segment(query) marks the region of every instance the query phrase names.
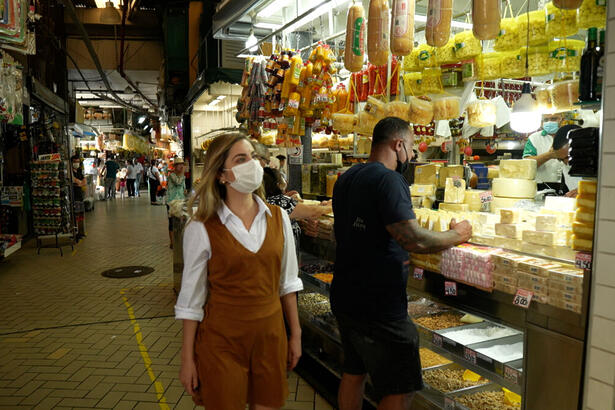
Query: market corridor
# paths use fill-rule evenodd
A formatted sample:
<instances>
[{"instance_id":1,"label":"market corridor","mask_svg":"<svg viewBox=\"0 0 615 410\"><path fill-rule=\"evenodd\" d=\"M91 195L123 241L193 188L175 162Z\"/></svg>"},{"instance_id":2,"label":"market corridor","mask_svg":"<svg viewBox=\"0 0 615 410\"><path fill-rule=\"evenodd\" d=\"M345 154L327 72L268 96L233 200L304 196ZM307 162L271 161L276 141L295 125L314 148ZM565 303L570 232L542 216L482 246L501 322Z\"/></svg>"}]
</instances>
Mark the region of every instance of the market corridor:
<instances>
[{"instance_id":1,"label":"market corridor","mask_svg":"<svg viewBox=\"0 0 615 410\"><path fill-rule=\"evenodd\" d=\"M181 342L181 323L174 320L173 311L175 296L172 286L172 252L168 247L168 239L165 207L151 207L144 195L140 198L98 202L94 211L87 214L87 237L72 250L65 246L63 258L57 249L42 249L38 256L32 241L16 254L0 263L0 405L0 409L40 408L189 409L194 408L191 398L184 393L178 377ZM331 408L305 383L292 373L289 382L291 393L286 409L324 409ZM141 265L155 268L153 274L131 279L111 279L100 276L104 270L129 265Z\"/></svg>"}]
</instances>

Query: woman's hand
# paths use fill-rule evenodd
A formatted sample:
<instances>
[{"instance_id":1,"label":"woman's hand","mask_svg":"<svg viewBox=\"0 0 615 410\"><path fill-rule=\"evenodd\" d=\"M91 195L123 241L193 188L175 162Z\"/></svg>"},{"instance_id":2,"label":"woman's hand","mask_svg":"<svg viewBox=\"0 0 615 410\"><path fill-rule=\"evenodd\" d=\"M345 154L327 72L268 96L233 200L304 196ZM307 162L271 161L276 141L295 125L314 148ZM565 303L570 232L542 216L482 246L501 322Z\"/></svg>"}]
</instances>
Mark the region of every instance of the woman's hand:
<instances>
[{"instance_id":1,"label":"woman's hand","mask_svg":"<svg viewBox=\"0 0 615 410\"><path fill-rule=\"evenodd\" d=\"M291 371L295 368L302 354L301 339L301 335L291 334L288 345L288 370Z\"/></svg>"},{"instance_id":2,"label":"woman's hand","mask_svg":"<svg viewBox=\"0 0 615 410\"><path fill-rule=\"evenodd\" d=\"M197 396L196 390L198 389L199 385L198 375L195 361L192 359L182 359L182 362L179 375L180 381L184 387L186 392L193 396Z\"/></svg>"},{"instance_id":3,"label":"woman's hand","mask_svg":"<svg viewBox=\"0 0 615 410\"><path fill-rule=\"evenodd\" d=\"M565 194L565 197L576 197L578 192L577 189L574 189Z\"/></svg>"}]
</instances>

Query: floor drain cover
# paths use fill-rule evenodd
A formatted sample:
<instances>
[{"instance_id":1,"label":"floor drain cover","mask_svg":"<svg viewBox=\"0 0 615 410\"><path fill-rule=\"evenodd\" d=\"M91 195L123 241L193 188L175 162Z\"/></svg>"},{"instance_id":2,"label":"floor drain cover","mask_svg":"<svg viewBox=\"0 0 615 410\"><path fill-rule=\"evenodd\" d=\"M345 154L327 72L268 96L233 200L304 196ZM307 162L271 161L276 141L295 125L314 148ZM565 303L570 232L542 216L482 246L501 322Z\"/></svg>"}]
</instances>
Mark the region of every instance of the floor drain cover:
<instances>
[{"instance_id":1,"label":"floor drain cover","mask_svg":"<svg viewBox=\"0 0 615 410\"><path fill-rule=\"evenodd\" d=\"M126 266L107 270L102 273L102 276L112 278L130 278L143 276L151 273L155 270L153 268L145 266Z\"/></svg>"}]
</instances>

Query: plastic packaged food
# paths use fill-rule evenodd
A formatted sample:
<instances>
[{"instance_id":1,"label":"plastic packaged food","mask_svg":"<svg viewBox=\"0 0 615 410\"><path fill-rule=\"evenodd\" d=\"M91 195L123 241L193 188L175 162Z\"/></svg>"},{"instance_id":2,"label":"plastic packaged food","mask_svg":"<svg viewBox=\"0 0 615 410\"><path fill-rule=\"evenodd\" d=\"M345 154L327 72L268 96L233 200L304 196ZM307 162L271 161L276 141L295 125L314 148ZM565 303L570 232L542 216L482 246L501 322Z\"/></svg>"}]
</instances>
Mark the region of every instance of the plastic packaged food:
<instances>
[{"instance_id":1,"label":"plastic packaged food","mask_svg":"<svg viewBox=\"0 0 615 410\"><path fill-rule=\"evenodd\" d=\"M454 38L455 46L455 54L458 61L474 57L482 52L482 47L480 41L473 35L472 31L464 31L456 34Z\"/></svg>"},{"instance_id":2,"label":"plastic packaged food","mask_svg":"<svg viewBox=\"0 0 615 410\"><path fill-rule=\"evenodd\" d=\"M367 44L368 52L368 58L371 63L377 66L385 65L388 61L389 51L389 9L387 0L370 0L369 6L368 25L368 40Z\"/></svg>"},{"instance_id":3,"label":"plastic packaged food","mask_svg":"<svg viewBox=\"0 0 615 410\"><path fill-rule=\"evenodd\" d=\"M472 12L473 32L475 37L480 40L492 40L496 38L500 31L500 0L472 0Z\"/></svg>"},{"instance_id":4,"label":"plastic packaged food","mask_svg":"<svg viewBox=\"0 0 615 410\"><path fill-rule=\"evenodd\" d=\"M437 65L436 57L434 48L426 44L421 44L418 48L418 64L419 68L429 67L433 67Z\"/></svg>"},{"instance_id":5,"label":"plastic packaged food","mask_svg":"<svg viewBox=\"0 0 615 410\"><path fill-rule=\"evenodd\" d=\"M404 87L404 94L407 96L413 95L418 96L423 94L422 81L422 72L410 72L403 75Z\"/></svg>"},{"instance_id":6,"label":"plastic packaged food","mask_svg":"<svg viewBox=\"0 0 615 410\"><path fill-rule=\"evenodd\" d=\"M527 53L528 63L528 75L533 76L538 76L545 75L550 73L549 66L549 59L548 46L544 45L545 46L530 46ZM525 48L523 48L522 53L526 54L525 53Z\"/></svg>"},{"instance_id":7,"label":"plastic packaged food","mask_svg":"<svg viewBox=\"0 0 615 410\"><path fill-rule=\"evenodd\" d=\"M552 72L570 72L579 71L580 69L581 58L585 44L583 41L570 39L564 39L560 40L555 40L549 43L549 70Z\"/></svg>"},{"instance_id":8,"label":"plastic packaged food","mask_svg":"<svg viewBox=\"0 0 615 410\"><path fill-rule=\"evenodd\" d=\"M434 112L432 103L428 101L415 97L411 97L409 102L410 106L409 113L409 122L415 125L428 125L433 120L433 116Z\"/></svg>"},{"instance_id":9,"label":"plastic packaged food","mask_svg":"<svg viewBox=\"0 0 615 410\"><path fill-rule=\"evenodd\" d=\"M536 101L539 109L543 112L549 112L553 109L551 97L548 85L547 87L540 87L536 88L535 93Z\"/></svg>"},{"instance_id":10,"label":"plastic packaged food","mask_svg":"<svg viewBox=\"0 0 615 410\"><path fill-rule=\"evenodd\" d=\"M455 53L455 45L454 38L450 38L446 44L442 47L438 47L435 51L437 63L438 65L447 64L453 63L457 61Z\"/></svg>"},{"instance_id":11,"label":"plastic packaged food","mask_svg":"<svg viewBox=\"0 0 615 410\"><path fill-rule=\"evenodd\" d=\"M537 45L546 43L549 39L546 33L546 18L544 10L537 10L529 13L529 37L528 34L528 13L521 14L517 17L519 36L520 44L524 45L528 45L528 37L529 39L529 45Z\"/></svg>"},{"instance_id":12,"label":"plastic packaged food","mask_svg":"<svg viewBox=\"0 0 615 410\"><path fill-rule=\"evenodd\" d=\"M495 40L494 49L497 51L503 51L514 50L519 47L519 30L517 18L506 18L501 20L500 25L500 30L498 35Z\"/></svg>"},{"instance_id":13,"label":"plastic packaged food","mask_svg":"<svg viewBox=\"0 0 615 410\"><path fill-rule=\"evenodd\" d=\"M524 49L517 49L519 50L512 51L502 52L501 68L502 78L519 78L525 76L525 54Z\"/></svg>"},{"instance_id":14,"label":"plastic packaged food","mask_svg":"<svg viewBox=\"0 0 615 410\"><path fill-rule=\"evenodd\" d=\"M341 134L348 134L353 132L357 121L356 115L348 113L332 113L333 128Z\"/></svg>"},{"instance_id":15,"label":"plastic packaged food","mask_svg":"<svg viewBox=\"0 0 615 410\"><path fill-rule=\"evenodd\" d=\"M477 73L479 80L490 80L502 77L501 76L501 53L495 52L493 53L484 53L476 58Z\"/></svg>"},{"instance_id":16,"label":"plastic packaged food","mask_svg":"<svg viewBox=\"0 0 615 410\"><path fill-rule=\"evenodd\" d=\"M496 107L495 103L489 100L478 100L471 103L467 106L468 122L469 126L480 128L490 126L496 124Z\"/></svg>"},{"instance_id":17,"label":"plastic packaged food","mask_svg":"<svg viewBox=\"0 0 615 410\"><path fill-rule=\"evenodd\" d=\"M427 44L434 47L443 47L448 41L450 36L451 26L453 0L429 0L425 33Z\"/></svg>"},{"instance_id":18,"label":"plastic packaged food","mask_svg":"<svg viewBox=\"0 0 615 410\"><path fill-rule=\"evenodd\" d=\"M577 19L577 10L566 10L557 8L551 1L545 6L546 16L546 34L549 39L556 37L566 37L574 35L578 32Z\"/></svg>"},{"instance_id":19,"label":"plastic packaged food","mask_svg":"<svg viewBox=\"0 0 615 410\"><path fill-rule=\"evenodd\" d=\"M443 91L441 79L441 69L438 67L427 67L423 70L422 77L422 87L424 93L433 93L437 94Z\"/></svg>"},{"instance_id":20,"label":"plastic packaged food","mask_svg":"<svg viewBox=\"0 0 615 410\"><path fill-rule=\"evenodd\" d=\"M442 73L441 80L442 78L442 85L444 88L451 87L459 87L463 86L463 65L459 63L453 64L442 65L441 69Z\"/></svg>"},{"instance_id":21,"label":"plastic packaged food","mask_svg":"<svg viewBox=\"0 0 615 410\"><path fill-rule=\"evenodd\" d=\"M352 4L348 11L346 34L346 43L344 57L344 65L347 70L351 72L357 72L361 70L363 66L365 47L365 14L361 2L357 4Z\"/></svg>"},{"instance_id":22,"label":"plastic packaged food","mask_svg":"<svg viewBox=\"0 0 615 410\"><path fill-rule=\"evenodd\" d=\"M409 121L409 110L410 108L408 103L401 101L393 101L385 104L385 117L395 117L403 119L405 121Z\"/></svg>"},{"instance_id":23,"label":"plastic packaged food","mask_svg":"<svg viewBox=\"0 0 615 410\"><path fill-rule=\"evenodd\" d=\"M416 47L411 53L403 58L402 66L403 70L407 72L417 71L421 70L418 64L418 55L419 51Z\"/></svg>"},{"instance_id":24,"label":"plastic packaged food","mask_svg":"<svg viewBox=\"0 0 615 410\"><path fill-rule=\"evenodd\" d=\"M375 126L379 119L369 113L365 111L362 111L357 114L357 119L356 124L355 131L364 135L371 135Z\"/></svg>"},{"instance_id":25,"label":"plastic packaged food","mask_svg":"<svg viewBox=\"0 0 615 410\"><path fill-rule=\"evenodd\" d=\"M444 97L435 99L432 104L433 105L434 121L443 120L449 120L457 118L460 116L460 97Z\"/></svg>"},{"instance_id":26,"label":"plastic packaged food","mask_svg":"<svg viewBox=\"0 0 615 410\"><path fill-rule=\"evenodd\" d=\"M369 95L366 105L365 104L364 110L370 114L380 119L385 117L386 113L386 104L378 98Z\"/></svg>"},{"instance_id":27,"label":"plastic packaged food","mask_svg":"<svg viewBox=\"0 0 615 410\"><path fill-rule=\"evenodd\" d=\"M563 9L577 9L581 6L582 0L553 0L553 4L558 8Z\"/></svg>"},{"instance_id":28,"label":"plastic packaged food","mask_svg":"<svg viewBox=\"0 0 615 410\"><path fill-rule=\"evenodd\" d=\"M414 0L393 0L392 5L392 22L390 31L391 52L398 56L405 56L411 53L414 43L414 20L415 4Z\"/></svg>"},{"instance_id":29,"label":"plastic packaged food","mask_svg":"<svg viewBox=\"0 0 615 410\"><path fill-rule=\"evenodd\" d=\"M579 29L587 29L592 27L601 28L605 27L607 17L606 2L602 5L598 4L598 1L594 0L583 0L578 12L577 20Z\"/></svg>"},{"instance_id":30,"label":"plastic packaged food","mask_svg":"<svg viewBox=\"0 0 615 410\"><path fill-rule=\"evenodd\" d=\"M574 109L574 103L578 102L579 92L579 80L569 80L555 83L549 87L553 108L557 111L564 111Z\"/></svg>"}]
</instances>

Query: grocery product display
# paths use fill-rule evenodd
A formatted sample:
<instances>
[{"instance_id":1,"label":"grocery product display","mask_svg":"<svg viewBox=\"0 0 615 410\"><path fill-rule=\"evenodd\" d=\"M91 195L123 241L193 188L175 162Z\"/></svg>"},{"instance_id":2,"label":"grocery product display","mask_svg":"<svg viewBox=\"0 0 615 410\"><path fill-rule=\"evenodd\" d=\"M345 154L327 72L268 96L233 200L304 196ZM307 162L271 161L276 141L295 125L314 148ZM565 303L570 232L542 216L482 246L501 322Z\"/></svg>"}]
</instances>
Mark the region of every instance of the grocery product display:
<instances>
[{"instance_id":1,"label":"grocery product display","mask_svg":"<svg viewBox=\"0 0 615 410\"><path fill-rule=\"evenodd\" d=\"M464 369L435 369L424 372L423 377L425 383L438 390L444 392L449 392L465 388L488 383L490 381L482 378L476 381L464 379Z\"/></svg>"}]
</instances>

